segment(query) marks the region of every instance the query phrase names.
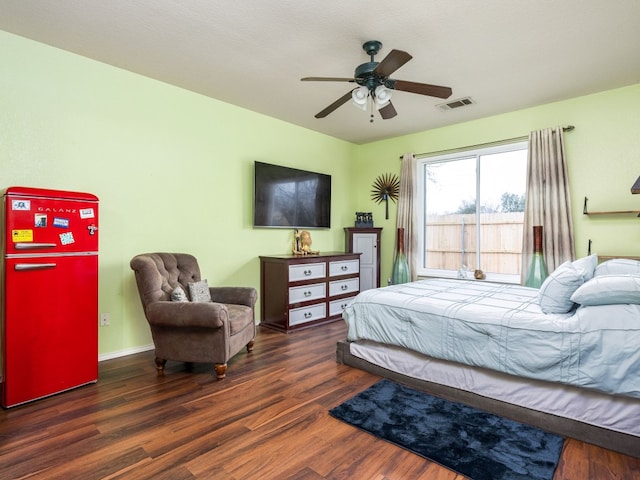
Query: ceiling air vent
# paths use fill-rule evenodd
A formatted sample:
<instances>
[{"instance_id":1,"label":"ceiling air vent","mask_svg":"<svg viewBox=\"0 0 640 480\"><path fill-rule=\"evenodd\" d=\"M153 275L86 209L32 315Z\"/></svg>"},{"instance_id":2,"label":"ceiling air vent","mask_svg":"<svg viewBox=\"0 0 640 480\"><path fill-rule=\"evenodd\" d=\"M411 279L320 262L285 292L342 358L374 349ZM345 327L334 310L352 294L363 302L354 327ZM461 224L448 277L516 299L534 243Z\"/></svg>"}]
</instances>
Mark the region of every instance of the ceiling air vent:
<instances>
[{"instance_id":1,"label":"ceiling air vent","mask_svg":"<svg viewBox=\"0 0 640 480\"><path fill-rule=\"evenodd\" d=\"M436 107L442 111L446 111L470 105L475 104L475 101L470 97L465 97L458 99L445 103L436 105Z\"/></svg>"}]
</instances>

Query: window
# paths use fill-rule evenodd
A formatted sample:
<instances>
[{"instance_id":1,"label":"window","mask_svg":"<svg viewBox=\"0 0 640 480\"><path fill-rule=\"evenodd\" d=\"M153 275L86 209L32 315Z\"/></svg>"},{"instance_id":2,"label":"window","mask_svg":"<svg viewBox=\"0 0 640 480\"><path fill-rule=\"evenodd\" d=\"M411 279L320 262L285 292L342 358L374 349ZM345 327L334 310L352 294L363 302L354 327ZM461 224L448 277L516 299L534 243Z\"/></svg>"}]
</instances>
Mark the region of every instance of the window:
<instances>
[{"instance_id":1,"label":"window","mask_svg":"<svg viewBox=\"0 0 640 480\"><path fill-rule=\"evenodd\" d=\"M526 194L527 142L525 141L419 159L418 164L419 189L421 197L416 204L424 224L418 229L421 257L418 275L473 278L475 269L481 269L489 280L518 283L520 279L524 209Z\"/></svg>"}]
</instances>

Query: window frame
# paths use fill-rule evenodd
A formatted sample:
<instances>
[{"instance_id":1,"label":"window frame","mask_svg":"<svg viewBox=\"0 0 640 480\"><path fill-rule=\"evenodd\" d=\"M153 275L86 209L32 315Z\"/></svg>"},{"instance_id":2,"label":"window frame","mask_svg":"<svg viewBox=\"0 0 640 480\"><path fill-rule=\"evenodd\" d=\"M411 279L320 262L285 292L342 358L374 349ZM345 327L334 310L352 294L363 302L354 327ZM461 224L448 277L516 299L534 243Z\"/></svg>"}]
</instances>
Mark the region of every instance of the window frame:
<instances>
[{"instance_id":1,"label":"window frame","mask_svg":"<svg viewBox=\"0 0 640 480\"><path fill-rule=\"evenodd\" d=\"M474 271L478 266L482 245L476 249L476 260L473 268L469 267L462 277L460 270L452 270L428 268L423 267L425 263L426 248L425 246L427 225L426 220L426 168L428 164L448 162L467 159L475 157L476 173L476 217L478 214L477 203L481 197L480 186L482 172L480 164L480 158L485 155L511 152L524 150L528 152L528 143L525 139L490 145L459 149L446 153L439 153L417 157L416 169L417 191L418 198L415 199L416 212L418 223L416 230L417 242L417 277L434 277L474 279ZM521 274L505 274L486 272L486 280L498 282L519 284L521 280ZM482 225L476 220L476 238L481 239L480 231Z\"/></svg>"}]
</instances>

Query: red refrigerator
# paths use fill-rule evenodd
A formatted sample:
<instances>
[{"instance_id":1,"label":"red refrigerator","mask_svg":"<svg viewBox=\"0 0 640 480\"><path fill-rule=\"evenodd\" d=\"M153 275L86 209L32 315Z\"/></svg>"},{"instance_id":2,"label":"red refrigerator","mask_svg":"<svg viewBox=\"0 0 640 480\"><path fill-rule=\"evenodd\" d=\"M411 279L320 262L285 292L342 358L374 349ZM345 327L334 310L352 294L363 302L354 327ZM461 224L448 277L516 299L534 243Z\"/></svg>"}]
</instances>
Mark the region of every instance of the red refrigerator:
<instances>
[{"instance_id":1,"label":"red refrigerator","mask_svg":"<svg viewBox=\"0 0 640 480\"><path fill-rule=\"evenodd\" d=\"M4 193L4 211L2 239L2 272L1 375L0 392L2 406L7 408L97 381L98 363L98 197L85 193L10 186Z\"/></svg>"}]
</instances>

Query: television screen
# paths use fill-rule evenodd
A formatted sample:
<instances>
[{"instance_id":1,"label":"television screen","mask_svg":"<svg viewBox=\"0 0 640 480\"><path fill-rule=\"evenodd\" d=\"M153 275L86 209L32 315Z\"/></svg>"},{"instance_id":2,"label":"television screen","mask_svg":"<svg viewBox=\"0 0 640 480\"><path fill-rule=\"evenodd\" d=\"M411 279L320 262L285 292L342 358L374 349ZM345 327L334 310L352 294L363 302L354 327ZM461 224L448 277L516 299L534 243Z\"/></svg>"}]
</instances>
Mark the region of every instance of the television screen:
<instances>
[{"instance_id":1,"label":"television screen","mask_svg":"<svg viewBox=\"0 0 640 480\"><path fill-rule=\"evenodd\" d=\"M264 163L256 161L254 173L254 227L310 228L330 228L331 192L331 175L323 174Z\"/></svg>"}]
</instances>

